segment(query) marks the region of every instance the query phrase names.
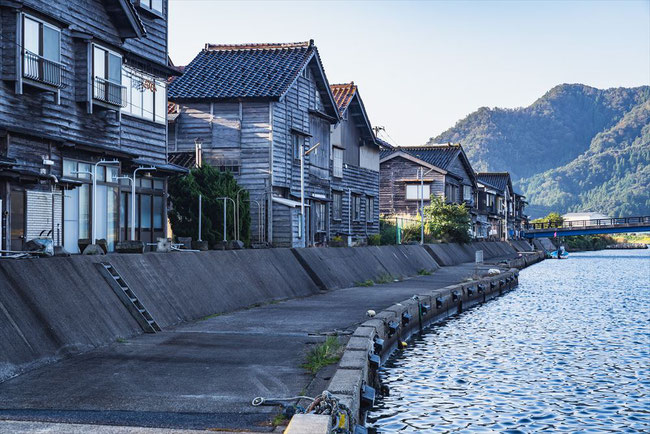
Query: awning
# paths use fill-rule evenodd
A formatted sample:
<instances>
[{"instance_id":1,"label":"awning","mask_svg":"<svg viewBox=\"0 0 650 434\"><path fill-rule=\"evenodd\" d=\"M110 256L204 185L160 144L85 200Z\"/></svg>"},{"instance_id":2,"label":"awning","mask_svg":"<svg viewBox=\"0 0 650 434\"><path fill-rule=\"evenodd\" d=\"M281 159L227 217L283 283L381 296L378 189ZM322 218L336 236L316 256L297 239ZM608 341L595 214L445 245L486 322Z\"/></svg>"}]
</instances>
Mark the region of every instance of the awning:
<instances>
[{"instance_id":1,"label":"awning","mask_svg":"<svg viewBox=\"0 0 650 434\"><path fill-rule=\"evenodd\" d=\"M281 204L286 206L295 208L301 206L301 204L299 201L295 201L290 199L279 197L275 197L275 196L271 198L273 202ZM305 202L305 207L309 206Z\"/></svg>"},{"instance_id":2,"label":"awning","mask_svg":"<svg viewBox=\"0 0 650 434\"><path fill-rule=\"evenodd\" d=\"M185 173L189 173L189 169L170 163L165 163L155 162L147 160L141 158L137 158L132 160L133 164L145 166L154 167L159 171L164 172L179 174Z\"/></svg>"}]
</instances>

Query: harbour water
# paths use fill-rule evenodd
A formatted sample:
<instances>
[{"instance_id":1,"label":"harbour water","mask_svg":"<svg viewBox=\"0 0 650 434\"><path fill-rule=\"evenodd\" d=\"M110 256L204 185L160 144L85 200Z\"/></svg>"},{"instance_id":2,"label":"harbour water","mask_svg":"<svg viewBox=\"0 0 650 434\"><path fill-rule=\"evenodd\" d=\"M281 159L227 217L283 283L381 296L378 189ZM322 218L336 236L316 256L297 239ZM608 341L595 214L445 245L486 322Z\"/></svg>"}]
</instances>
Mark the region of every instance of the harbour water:
<instances>
[{"instance_id":1,"label":"harbour water","mask_svg":"<svg viewBox=\"0 0 650 434\"><path fill-rule=\"evenodd\" d=\"M650 250L607 251L574 253L567 260L548 260L521 271L519 286L513 291L434 326L412 340L407 349L396 352L380 371L381 379L390 389L390 395L379 399L374 410L369 414L367 426L376 428L378 432L538 432L650 432Z\"/></svg>"}]
</instances>

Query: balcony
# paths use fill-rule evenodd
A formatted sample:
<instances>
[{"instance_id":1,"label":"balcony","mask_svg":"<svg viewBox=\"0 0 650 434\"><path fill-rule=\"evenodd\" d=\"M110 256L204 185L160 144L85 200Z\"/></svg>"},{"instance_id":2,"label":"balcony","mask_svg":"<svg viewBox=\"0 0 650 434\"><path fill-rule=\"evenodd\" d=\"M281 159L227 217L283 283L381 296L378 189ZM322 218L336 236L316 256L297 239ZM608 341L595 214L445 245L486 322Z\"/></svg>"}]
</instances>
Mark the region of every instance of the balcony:
<instances>
[{"instance_id":1,"label":"balcony","mask_svg":"<svg viewBox=\"0 0 650 434\"><path fill-rule=\"evenodd\" d=\"M23 77L26 79L59 89L65 87L63 77L63 72L66 70L63 64L50 60L26 50L23 50Z\"/></svg>"},{"instance_id":2,"label":"balcony","mask_svg":"<svg viewBox=\"0 0 650 434\"><path fill-rule=\"evenodd\" d=\"M126 95L126 87L99 77L95 77L93 81L93 98L96 100L108 105L118 107L125 107L127 102Z\"/></svg>"}]
</instances>

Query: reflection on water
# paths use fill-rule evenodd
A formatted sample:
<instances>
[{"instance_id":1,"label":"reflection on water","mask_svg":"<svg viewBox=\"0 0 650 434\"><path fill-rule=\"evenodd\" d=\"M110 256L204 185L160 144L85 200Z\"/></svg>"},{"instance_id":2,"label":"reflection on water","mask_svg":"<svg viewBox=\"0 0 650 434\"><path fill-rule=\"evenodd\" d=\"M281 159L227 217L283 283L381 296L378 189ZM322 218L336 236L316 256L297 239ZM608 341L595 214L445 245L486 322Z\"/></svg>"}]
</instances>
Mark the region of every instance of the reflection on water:
<instances>
[{"instance_id":1,"label":"reflection on water","mask_svg":"<svg viewBox=\"0 0 650 434\"><path fill-rule=\"evenodd\" d=\"M413 341L407 349L395 354L381 370L382 379L390 388L390 396L380 399L368 419L368 426L376 427L379 432L409 431L420 432L482 431L491 432L534 432L542 430L577 432L650 432L650 250L573 253L568 260L547 260L521 272L519 287L512 292L433 327Z\"/></svg>"}]
</instances>

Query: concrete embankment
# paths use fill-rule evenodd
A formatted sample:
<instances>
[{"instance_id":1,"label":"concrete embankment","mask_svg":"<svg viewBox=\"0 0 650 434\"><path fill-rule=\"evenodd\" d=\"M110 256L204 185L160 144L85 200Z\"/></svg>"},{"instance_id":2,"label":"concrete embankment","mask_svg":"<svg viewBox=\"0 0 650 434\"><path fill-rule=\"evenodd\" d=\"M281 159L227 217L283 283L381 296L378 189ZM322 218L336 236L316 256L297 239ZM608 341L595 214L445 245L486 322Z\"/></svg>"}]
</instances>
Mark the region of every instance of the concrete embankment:
<instances>
[{"instance_id":1,"label":"concrete embankment","mask_svg":"<svg viewBox=\"0 0 650 434\"><path fill-rule=\"evenodd\" d=\"M115 294L99 270L97 262L106 261L113 265L132 289L160 326L164 327L214 314L269 301L310 295L318 292L318 287L288 249L268 250L216 251L196 253L123 255L99 257L82 256L19 261L5 260L0 263L0 381L40 364L111 342L120 337L129 337L143 332L141 328Z\"/></svg>"},{"instance_id":2,"label":"concrete embankment","mask_svg":"<svg viewBox=\"0 0 650 434\"><path fill-rule=\"evenodd\" d=\"M379 382L377 371L380 366L400 344L414 333L434 323L456 314L472 306L486 301L514 288L518 283L519 269L545 259L543 252L534 252L529 255L513 258L507 261L507 267L497 276L486 276L473 280L418 294L412 298L395 304L379 313L373 318L363 323L355 330L346 347L337 370L331 380L327 390L338 398L340 402L349 408L354 418L353 424L364 425L366 412L374 405L364 393L366 387L372 388L370 395L374 398ZM311 419L307 415L290 424L286 434L297 434L311 432L328 432L332 422L327 418ZM442 252L449 255L450 260L468 250L467 246L439 245L429 246L429 251ZM505 246L489 246L493 255L502 249L507 250ZM305 430L305 424L312 424L310 431Z\"/></svg>"},{"instance_id":3,"label":"concrete embankment","mask_svg":"<svg viewBox=\"0 0 650 434\"><path fill-rule=\"evenodd\" d=\"M386 276L399 277L413 276L422 270L433 271L439 267L431 252L418 246L383 246L356 248L243 250L239 251L129 255L110 255L103 257L81 257L0 261L0 381L45 363L142 333L142 329L113 291L98 267L98 262L110 262L162 328L212 315L277 300L308 296L324 290L353 286L357 282L381 279ZM510 254L514 256L514 251L484 243L483 248L492 255ZM473 260L467 252L462 260ZM453 247L450 256L458 255Z\"/></svg>"},{"instance_id":4,"label":"concrete embankment","mask_svg":"<svg viewBox=\"0 0 650 434\"><path fill-rule=\"evenodd\" d=\"M301 262L323 289L335 289L349 287L361 282L389 277L393 279L416 275L423 270L432 272L439 268L439 264L423 249L417 245L401 245L397 246L332 248L294 249L294 252Z\"/></svg>"}]
</instances>

